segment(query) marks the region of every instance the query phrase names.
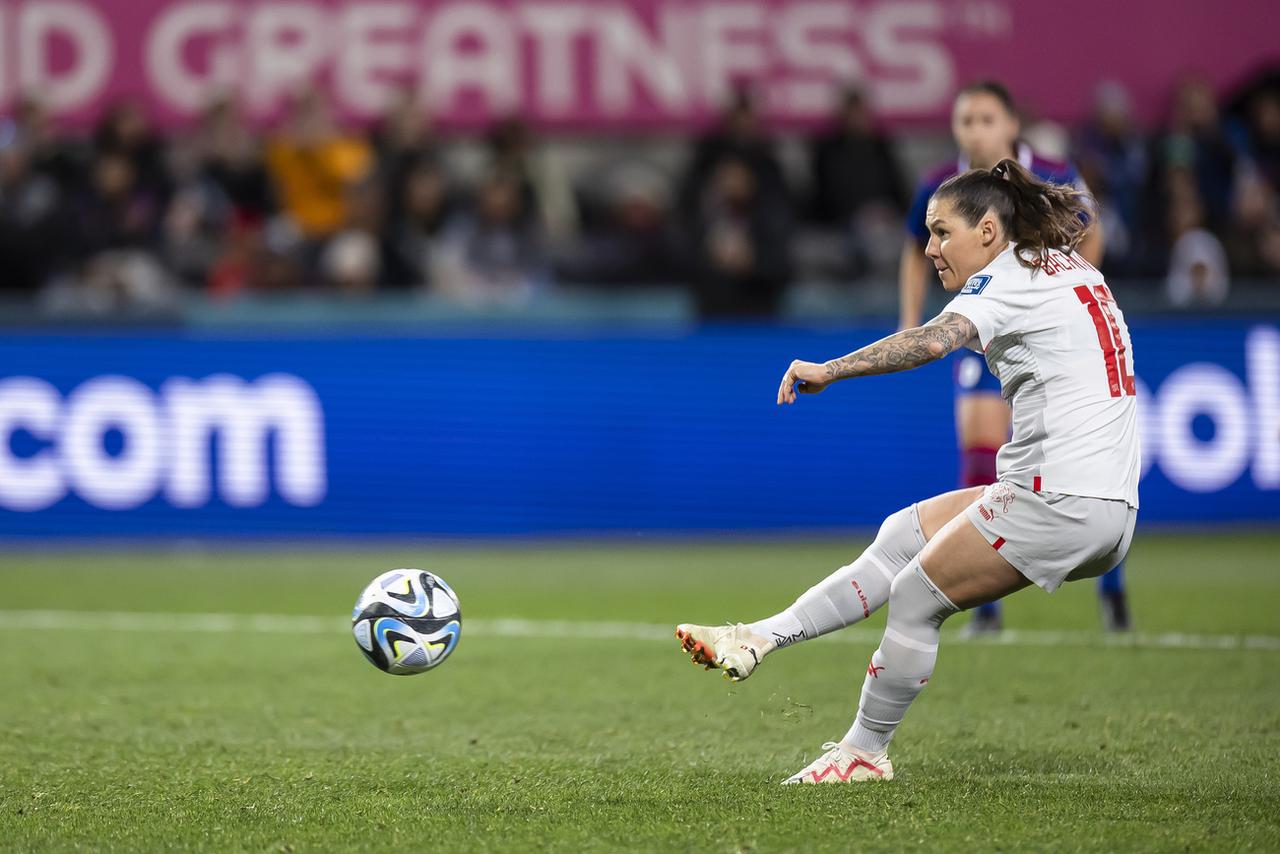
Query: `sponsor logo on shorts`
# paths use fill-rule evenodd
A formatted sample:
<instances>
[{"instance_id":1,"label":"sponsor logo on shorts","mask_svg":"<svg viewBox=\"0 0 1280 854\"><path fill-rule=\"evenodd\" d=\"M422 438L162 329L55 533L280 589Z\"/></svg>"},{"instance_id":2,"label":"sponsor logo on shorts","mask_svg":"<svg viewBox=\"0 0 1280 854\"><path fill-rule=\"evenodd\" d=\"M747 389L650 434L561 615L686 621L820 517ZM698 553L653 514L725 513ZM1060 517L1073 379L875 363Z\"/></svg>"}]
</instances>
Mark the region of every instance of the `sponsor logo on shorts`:
<instances>
[{"instance_id":1,"label":"sponsor logo on shorts","mask_svg":"<svg viewBox=\"0 0 1280 854\"><path fill-rule=\"evenodd\" d=\"M885 669L884 665L877 667L873 662L869 662L867 673L874 678L878 678L878 673Z\"/></svg>"},{"instance_id":2,"label":"sponsor logo on shorts","mask_svg":"<svg viewBox=\"0 0 1280 854\"><path fill-rule=\"evenodd\" d=\"M989 522L994 518L994 514L985 505L979 504L978 506L978 510L983 519Z\"/></svg>"}]
</instances>

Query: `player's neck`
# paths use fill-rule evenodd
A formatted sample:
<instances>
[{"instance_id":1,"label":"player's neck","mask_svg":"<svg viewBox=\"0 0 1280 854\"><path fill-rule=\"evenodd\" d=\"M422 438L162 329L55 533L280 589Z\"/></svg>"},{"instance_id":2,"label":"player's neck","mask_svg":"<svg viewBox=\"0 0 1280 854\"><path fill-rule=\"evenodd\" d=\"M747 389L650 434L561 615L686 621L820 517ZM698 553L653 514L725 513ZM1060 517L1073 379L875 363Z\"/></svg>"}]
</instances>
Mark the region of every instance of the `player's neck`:
<instances>
[{"instance_id":1,"label":"player's neck","mask_svg":"<svg viewBox=\"0 0 1280 854\"><path fill-rule=\"evenodd\" d=\"M998 239L989 247L987 247L985 254L985 259L978 269L983 269L992 263L1001 254L1009 248L1010 242L1005 239Z\"/></svg>"}]
</instances>

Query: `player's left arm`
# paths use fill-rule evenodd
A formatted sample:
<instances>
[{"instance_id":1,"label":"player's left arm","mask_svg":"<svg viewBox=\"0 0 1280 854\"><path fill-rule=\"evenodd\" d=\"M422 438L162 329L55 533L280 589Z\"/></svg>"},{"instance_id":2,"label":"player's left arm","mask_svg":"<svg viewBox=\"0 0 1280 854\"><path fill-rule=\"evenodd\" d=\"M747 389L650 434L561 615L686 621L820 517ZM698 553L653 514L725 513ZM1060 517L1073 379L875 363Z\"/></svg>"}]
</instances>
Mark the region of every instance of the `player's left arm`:
<instances>
[{"instance_id":1,"label":"player's left arm","mask_svg":"<svg viewBox=\"0 0 1280 854\"><path fill-rule=\"evenodd\" d=\"M978 330L970 319L958 313L945 311L924 325L900 331L845 356L821 364L795 360L784 374L778 393L777 404L793 403L798 393L818 393L837 380L905 371L938 360L963 346L978 335Z\"/></svg>"}]
</instances>

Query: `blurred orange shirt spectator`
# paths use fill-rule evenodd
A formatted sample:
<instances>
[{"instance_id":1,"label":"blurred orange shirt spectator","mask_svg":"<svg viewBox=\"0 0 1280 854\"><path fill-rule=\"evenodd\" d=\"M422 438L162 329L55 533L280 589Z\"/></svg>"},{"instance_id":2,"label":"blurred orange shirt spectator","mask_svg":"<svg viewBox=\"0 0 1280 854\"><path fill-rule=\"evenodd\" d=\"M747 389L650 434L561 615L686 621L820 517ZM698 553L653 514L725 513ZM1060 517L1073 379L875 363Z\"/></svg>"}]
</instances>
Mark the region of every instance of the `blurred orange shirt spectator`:
<instances>
[{"instance_id":1,"label":"blurred orange shirt spectator","mask_svg":"<svg viewBox=\"0 0 1280 854\"><path fill-rule=\"evenodd\" d=\"M278 189L282 206L306 237L315 238L327 236L343 226L347 217L347 196L349 187L369 174L373 164L370 148L364 141L351 138L335 137L308 145L281 138L274 140L268 146L267 165Z\"/></svg>"},{"instance_id":2,"label":"blurred orange shirt spectator","mask_svg":"<svg viewBox=\"0 0 1280 854\"><path fill-rule=\"evenodd\" d=\"M266 163L276 187L281 205L306 238L324 238L344 226L348 215L348 193L352 185L369 175L374 167L373 150L363 138L343 134L333 122L320 94L312 90L298 99L286 130L268 143Z\"/></svg>"}]
</instances>

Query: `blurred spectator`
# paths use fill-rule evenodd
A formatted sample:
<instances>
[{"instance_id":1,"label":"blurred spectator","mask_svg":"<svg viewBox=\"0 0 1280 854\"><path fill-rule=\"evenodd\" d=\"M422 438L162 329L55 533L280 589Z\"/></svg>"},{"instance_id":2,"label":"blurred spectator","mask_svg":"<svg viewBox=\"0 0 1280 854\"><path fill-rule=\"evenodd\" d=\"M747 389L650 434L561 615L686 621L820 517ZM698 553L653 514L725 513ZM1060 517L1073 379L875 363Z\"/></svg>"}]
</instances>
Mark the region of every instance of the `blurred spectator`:
<instances>
[{"instance_id":1,"label":"blurred spectator","mask_svg":"<svg viewBox=\"0 0 1280 854\"><path fill-rule=\"evenodd\" d=\"M1269 89L1257 92L1250 101L1249 116L1249 155L1261 174L1274 191L1280 192L1280 91Z\"/></svg>"},{"instance_id":2,"label":"blurred spectator","mask_svg":"<svg viewBox=\"0 0 1280 854\"><path fill-rule=\"evenodd\" d=\"M716 127L696 142L678 193L678 208L688 216L697 217L709 185L713 183L722 163L731 159L745 167L751 173L754 196L773 204L786 205L789 201L783 172L772 142L765 133L752 92L746 88L740 88L734 94Z\"/></svg>"},{"instance_id":3,"label":"blurred spectator","mask_svg":"<svg viewBox=\"0 0 1280 854\"><path fill-rule=\"evenodd\" d=\"M909 200L891 140L876 128L862 92L850 88L843 97L834 127L811 141L810 150L813 186L813 214L819 223L847 227L865 207L874 206L887 208L894 217L902 218Z\"/></svg>"},{"instance_id":4,"label":"blurred spectator","mask_svg":"<svg viewBox=\"0 0 1280 854\"><path fill-rule=\"evenodd\" d=\"M536 150L527 123L515 116L495 124L489 135L491 169L518 175L522 197L522 215L537 223L553 240L566 241L576 236L580 223L570 181L560 161L553 152Z\"/></svg>"},{"instance_id":5,"label":"blurred spectator","mask_svg":"<svg viewBox=\"0 0 1280 854\"><path fill-rule=\"evenodd\" d=\"M250 130L238 103L234 100L220 99L211 104L202 116L199 127L200 157L199 168L201 177L212 184L223 194L232 213L245 220L261 220L273 213L275 206L270 180L263 159L263 148L260 138Z\"/></svg>"},{"instance_id":6,"label":"blurred spectator","mask_svg":"<svg viewBox=\"0 0 1280 854\"><path fill-rule=\"evenodd\" d=\"M876 128L862 91L851 88L844 92L832 129L810 140L809 152L813 191L810 208L814 220L832 232L831 240L806 240L799 246L808 271L850 279L874 271L889 273L897 261L897 250L888 248L887 235L897 233L909 199L892 140Z\"/></svg>"},{"instance_id":7,"label":"blurred spectator","mask_svg":"<svg viewBox=\"0 0 1280 854\"><path fill-rule=\"evenodd\" d=\"M209 271L221 255L229 230L227 222L232 213L223 196L207 183L193 181L185 184L175 191L165 214L163 223L164 253L165 260L174 273L190 284L199 286L205 282Z\"/></svg>"},{"instance_id":8,"label":"blurred spectator","mask_svg":"<svg viewBox=\"0 0 1280 854\"><path fill-rule=\"evenodd\" d=\"M5 119L0 125L0 269L5 270L0 285L5 291L32 295L42 286L66 252L64 225L64 193L58 182L51 176L35 169L29 141L16 122Z\"/></svg>"},{"instance_id":9,"label":"blurred spectator","mask_svg":"<svg viewBox=\"0 0 1280 854\"><path fill-rule=\"evenodd\" d=\"M382 271L382 263L380 247L376 236L368 231L357 229L350 229L337 234L326 243L321 255L320 268L327 284L348 295L368 294L376 288Z\"/></svg>"},{"instance_id":10,"label":"blurred spectator","mask_svg":"<svg viewBox=\"0 0 1280 854\"><path fill-rule=\"evenodd\" d=\"M448 180L435 156L425 154L406 167L401 179L394 188L386 276L389 284L399 286L421 286L429 283L433 249L443 232L453 207Z\"/></svg>"},{"instance_id":11,"label":"blurred spectator","mask_svg":"<svg viewBox=\"0 0 1280 854\"><path fill-rule=\"evenodd\" d=\"M419 160L425 156L437 155L434 133L430 113L421 97L410 88L400 90L372 136L379 159L386 162L401 161L410 162Z\"/></svg>"},{"instance_id":12,"label":"blurred spectator","mask_svg":"<svg viewBox=\"0 0 1280 854\"><path fill-rule=\"evenodd\" d=\"M474 210L456 216L449 224L439 242L432 247L430 282L432 290L466 304L496 304L519 305L528 301L545 280L545 261L537 229L526 211L521 176L508 169L494 168L477 187Z\"/></svg>"},{"instance_id":13,"label":"blurred spectator","mask_svg":"<svg viewBox=\"0 0 1280 854\"><path fill-rule=\"evenodd\" d=\"M1245 159L1251 162L1256 172L1269 186L1272 191L1280 193L1280 66L1262 73L1239 91L1228 106L1229 126L1237 148Z\"/></svg>"},{"instance_id":14,"label":"blurred spectator","mask_svg":"<svg viewBox=\"0 0 1280 854\"><path fill-rule=\"evenodd\" d=\"M345 227L329 239L322 250L320 265L322 281L347 296L368 295L387 281L385 277L389 271L390 244L382 238L386 233L386 202L382 183L371 177L351 187L348 193L348 217Z\"/></svg>"},{"instance_id":15,"label":"blurred spectator","mask_svg":"<svg viewBox=\"0 0 1280 854\"><path fill-rule=\"evenodd\" d=\"M1142 192L1148 174L1149 164L1146 142L1132 121L1130 97L1126 89L1117 81L1104 81L1096 89L1092 115L1081 130L1076 149L1076 160L1082 176L1099 203L1102 223L1106 236L1106 258L1109 269L1124 270L1135 247Z\"/></svg>"},{"instance_id":16,"label":"blurred spectator","mask_svg":"<svg viewBox=\"0 0 1280 854\"><path fill-rule=\"evenodd\" d=\"M87 148L81 140L59 131L52 120L43 102L33 97L23 97L16 106L14 120L23 143L32 172L53 179L65 193L75 191L77 184L83 177Z\"/></svg>"},{"instance_id":17,"label":"blurred spectator","mask_svg":"<svg viewBox=\"0 0 1280 854\"><path fill-rule=\"evenodd\" d=\"M154 133L141 106L134 101L126 100L113 105L102 118L94 134L93 147L97 154L111 154L126 159L132 168L135 183L140 189L154 197L163 199L167 196L169 185L162 140Z\"/></svg>"},{"instance_id":18,"label":"blurred spectator","mask_svg":"<svg viewBox=\"0 0 1280 854\"><path fill-rule=\"evenodd\" d=\"M1238 276L1248 278L1262 278L1280 275L1280 204L1277 193L1255 169L1243 169L1235 195L1236 200L1233 222L1226 235L1226 246L1231 268Z\"/></svg>"},{"instance_id":19,"label":"blurred spectator","mask_svg":"<svg viewBox=\"0 0 1280 854\"><path fill-rule=\"evenodd\" d=\"M163 209L158 183L142 183L136 165L139 161L127 147L108 144L98 150L91 165L88 186L74 201L70 214L68 254L80 260L80 268L54 278L42 296L43 308L56 314L104 314L116 311L150 311L171 309L177 297L170 274L157 257Z\"/></svg>"},{"instance_id":20,"label":"blurred spectator","mask_svg":"<svg viewBox=\"0 0 1280 854\"><path fill-rule=\"evenodd\" d=\"M218 98L202 114L193 134L175 140L169 151L170 179L174 187L163 223L165 259L174 272L191 285L206 284L211 271L238 236L234 229L262 228L274 206L269 181L262 160L262 141L248 129L236 102Z\"/></svg>"},{"instance_id":21,"label":"blurred spectator","mask_svg":"<svg viewBox=\"0 0 1280 854\"><path fill-rule=\"evenodd\" d=\"M440 161L440 153L429 112L419 95L409 88L401 90L375 132L373 138L391 221L401 217L400 205L404 200L402 189L411 171L427 163Z\"/></svg>"},{"instance_id":22,"label":"blurred spectator","mask_svg":"<svg viewBox=\"0 0 1280 854\"><path fill-rule=\"evenodd\" d=\"M1227 222L1231 209L1231 196L1235 181L1236 155L1221 125L1215 95L1208 82L1198 77L1191 77L1182 81L1176 89L1170 126L1157 149L1155 176L1157 180L1174 170L1187 169L1193 175L1204 212L1205 222L1212 228L1219 228Z\"/></svg>"},{"instance_id":23,"label":"blurred spectator","mask_svg":"<svg viewBox=\"0 0 1280 854\"><path fill-rule=\"evenodd\" d=\"M1219 305L1226 299L1229 286L1229 275L1225 250L1218 238L1204 227L1203 212L1193 176L1187 170L1169 175L1170 190L1169 194L1168 227L1173 242L1166 284L1166 295L1171 304L1182 307Z\"/></svg>"},{"instance_id":24,"label":"blurred spectator","mask_svg":"<svg viewBox=\"0 0 1280 854\"><path fill-rule=\"evenodd\" d=\"M332 235L347 222L350 189L371 173L374 163L372 150L365 140L356 135L343 133L335 124L324 96L318 89L307 89L295 99L283 130L268 143L266 162L283 210L305 239L315 242Z\"/></svg>"},{"instance_id":25,"label":"blurred spectator","mask_svg":"<svg viewBox=\"0 0 1280 854\"><path fill-rule=\"evenodd\" d=\"M693 272L700 314L705 317L768 316L776 314L790 273L789 244L790 221L785 208L774 203L761 189L757 175L748 162L733 156L726 156L720 160L698 204L698 216L693 233Z\"/></svg>"},{"instance_id":26,"label":"blurred spectator","mask_svg":"<svg viewBox=\"0 0 1280 854\"><path fill-rule=\"evenodd\" d=\"M91 165L88 185L76 201L74 213L74 246L82 255L89 256L108 250L129 248L152 251L157 245L163 207L156 185L142 183L133 158L120 149L105 148L96 154Z\"/></svg>"},{"instance_id":27,"label":"blurred spectator","mask_svg":"<svg viewBox=\"0 0 1280 854\"><path fill-rule=\"evenodd\" d=\"M706 317L731 316L763 316L775 314L790 273L789 239L791 223L789 199L782 170L771 140L766 136L751 90L742 87L735 92L716 128L696 142L679 191L678 202L683 219L682 227L700 314Z\"/></svg>"},{"instance_id":28,"label":"blurred spectator","mask_svg":"<svg viewBox=\"0 0 1280 854\"><path fill-rule=\"evenodd\" d=\"M616 166L605 181L609 185L600 193L603 210L602 221L586 231L571 251L565 252L557 264L559 279L586 284L613 285L669 284L679 279L674 244L668 223L669 193L666 177L656 167L639 161Z\"/></svg>"}]
</instances>

